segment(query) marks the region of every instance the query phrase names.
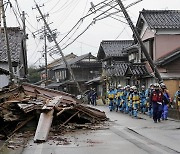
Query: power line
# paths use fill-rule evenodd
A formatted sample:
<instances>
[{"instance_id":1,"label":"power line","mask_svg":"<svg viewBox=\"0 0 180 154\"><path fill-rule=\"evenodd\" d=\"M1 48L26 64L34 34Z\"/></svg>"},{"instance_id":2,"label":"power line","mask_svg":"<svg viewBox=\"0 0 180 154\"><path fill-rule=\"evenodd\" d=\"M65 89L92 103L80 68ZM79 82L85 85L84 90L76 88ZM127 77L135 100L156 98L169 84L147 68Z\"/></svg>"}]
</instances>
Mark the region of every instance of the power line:
<instances>
[{"instance_id":1,"label":"power line","mask_svg":"<svg viewBox=\"0 0 180 154\"><path fill-rule=\"evenodd\" d=\"M64 13L65 15L63 20L61 20L61 24L62 24L67 20L70 15L70 13L71 15L79 3L80 1L81 0L77 0L76 2L75 0L75 4L73 8L69 9L70 10L66 13Z\"/></svg>"},{"instance_id":2,"label":"power line","mask_svg":"<svg viewBox=\"0 0 180 154\"><path fill-rule=\"evenodd\" d=\"M87 13L87 15L86 15L79 20L75 25L76 26L72 26L74 27L66 34L67 35L63 37L58 43L58 44L62 42L66 36L68 36L73 30L81 21L82 23L84 19L95 13L97 13L95 12L103 8L104 7L106 6L104 5L102 6L96 10L91 12L92 13ZM109 3L113 2L115 0L111 0ZM97 6L101 4L102 4L102 2L97 5L95 6ZM106 1L108 0L104 0ZM103 2L104 2L104 1L103 0ZM88 12L89 12L89 11L88 10ZM79 26L80 28L80 25ZM77 27L77 29L78 29L78 28Z\"/></svg>"},{"instance_id":3,"label":"power line","mask_svg":"<svg viewBox=\"0 0 180 154\"><path fill-rule=\"evenodd\" d=\"M60 12L62 11L69 6L68 5L67 6L64 5L68 4L69 0L66 1L59 9L51 13L51 14L54 14L58 12ZM52 11L52 9L47 12L51 12ZM64 6L65 6L65 7ZM64 7L64 8L63 8Z\"/></svg>"},{"instance_id":4,"label":"power line","mask_svg":"<svg viewBox=\"0 0 180 154\"><path fill-rule=\"evenodd\" d=\"M17 14L12 6L11 8L14 14L19 25L22 30L22 27L17 16Z\"/></svg>"},{"instance_id":5,"label":"power line","mask_svg":"<svg viewBox=\"0 0 180 154\"><path fill-rule=\"evenodd\" d=\"M48 12L52 11L59 3L61 0L58 0L58 1Z\"/></svg>"},{"instance_id":6,"label":"power line","mask_svg":"<svg viewBox=\"0 0 180 154\"><path fill-rule=\"evenodd\" d=\"M93 20L85 29L85 30L78 35L73 41L68 44L63 48L61 49L63 50L73 43L75 40L76 42L76 38L77 39L88 30L91 25L95 23L94 22Z\"/></svg>"},{"instance_id":7,"label":"power line","mask_svg":"<svg viewBox=\"0 0 180 154\"><path fill-rule=\"evenodd\" d=\"M22 9L20 9L20 6L17 0L15 0L16 5L19 15L20 17L21 15ZM27 24L28 23L33 29L37 30L36 29L27 19L26 17ZM21 18L21 20L22 20L22 19ZM26 25L26 27L27 27L27 26Z\"/></svg>"},{"instance_id":8,"label":"power line","mask_svg":"<svg viewBox=\"0 0 180 154\"><path fill-rule=\"evenodd\" d=\"M36 41L35 44L36 42L36 47L31 55L32 56L29 56L28 60L30 60L30 57L31 59L36 51L37 53L37 50L40 44L40 39L38 43Z\"/></svg>"},{"instance_id":9,"label":"power line","mask_svg":"<svg viewBox=\"0 0 180 154\"><path fill-rule=\"evenodd\" d=\"M69 43L63 48L61 49L63 50L65 49L74 42L83 34L86 32L84 31L87 31L92 24L93 23L94 23L99 20L101 20L112 15L113 13L110 14L105 16L106 17L98 18L99 17L107 12L112 9L116 7L118 4L117 4L113 6L99 15L95 17L91 23L87 26L85 30L78 35L74 40L73 38L73 41ZM92 13L88 14L80 19L76 24L69 32L70 33L65 34L67 35L62 38L64 39L61 39L58 43L58 44L62 42L72 31L79 23L81 20L89 16L89 15ZM66 44L68 40L72 39L71 38L75 33L80 26L80 24L76 29L74 33L73 33L71 37L67 38L69 39L62 45L65 45ZM112 18L117 20L123 23L127 24L127 23L119 19L112 17ZM127 6L127 8L132 6L138 3L136 2L133 3ZM93 13L97 11L98 10L100 10L103 6L104 8L104 5L102 6L96 10L94 11L93 12ZM113 0L109 2L109 3L113 2ZM52 51L54 48L51 48ZM141 1L143 0L140 0L137 2ZM120 12L118 11L119 12L114 12L116 13Z\"/></svg>"},{"instance_id":10,"label":"power line","mask_svg":"<svg viewBox=\"0 0 180 154\"><path fill-rule=\"evenodd\" d=\"M119 35L118 33L118 36L114 39L117 40L122 33L123 33L126 28L125 26L122 31L121 31Z\"/></svg>"}]
</instances>

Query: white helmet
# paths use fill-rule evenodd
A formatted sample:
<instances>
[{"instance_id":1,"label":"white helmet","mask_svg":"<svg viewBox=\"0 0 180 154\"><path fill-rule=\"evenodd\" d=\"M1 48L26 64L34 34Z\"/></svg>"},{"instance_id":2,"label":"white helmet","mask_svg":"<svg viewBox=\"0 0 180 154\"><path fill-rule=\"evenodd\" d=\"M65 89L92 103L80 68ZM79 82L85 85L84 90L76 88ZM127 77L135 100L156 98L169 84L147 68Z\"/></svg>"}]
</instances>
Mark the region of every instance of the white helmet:
<instances>
[{"instance_id":1,"label":"white helmet","mask_svg":"<svg viewBox=\"0 0 180 154\"><path fill-rule=\"evenodd\" d=\"M122 85L120 84L116 87L118 88L122 88Z\"/></svg>"},{"instance_id":2,"label":"white helmet","mask_svg":"<svg viewBox=\"0 0 180 154\"><path fill-rule=\"evenodd\" d=\"M156 89L160 87L161 86L157 83L154 83L154 88Z\"/></svg>"},{"instance_id":3,"label":"white helmet","mask_svg":"<svg viewBox=\"0 0 180 154\"><path fill-rule=\"evenodd\" d=\"M135 86L133 86L133 90L137 90L137 87Z\"/></svg>"}]
</instances>

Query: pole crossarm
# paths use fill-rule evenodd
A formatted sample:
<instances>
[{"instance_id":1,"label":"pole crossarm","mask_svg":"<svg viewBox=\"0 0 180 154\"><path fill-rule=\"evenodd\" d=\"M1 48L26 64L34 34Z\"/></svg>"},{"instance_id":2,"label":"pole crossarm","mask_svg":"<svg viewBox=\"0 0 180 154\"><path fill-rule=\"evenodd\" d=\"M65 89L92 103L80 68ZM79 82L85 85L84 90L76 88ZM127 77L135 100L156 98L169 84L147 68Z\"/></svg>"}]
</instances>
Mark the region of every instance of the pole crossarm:
<instances>
[{"instance_id":1,"label":"pole crossarm","mask_svg":"<svg viewBox=\"0 0 180 154\"><path fill-rule=\"evenodd\" d=\"M47 23L47 22L43 16L43 15L38 5L37 4L38 3L34 3L36 4L36 7L38 10L42 18L42 20L43 20L46 27L49 32L50 36L51 34L52 39L55 43L56 47L59 51L65 64L68 69L73 80L75 82L80 93L81 95L82 93L82 92L78 82L76 80L73 72L70 66L66 60L64 55L56 39L53 34L53 33L50 28L48 24Z\"/></svg>"}]
</instances>

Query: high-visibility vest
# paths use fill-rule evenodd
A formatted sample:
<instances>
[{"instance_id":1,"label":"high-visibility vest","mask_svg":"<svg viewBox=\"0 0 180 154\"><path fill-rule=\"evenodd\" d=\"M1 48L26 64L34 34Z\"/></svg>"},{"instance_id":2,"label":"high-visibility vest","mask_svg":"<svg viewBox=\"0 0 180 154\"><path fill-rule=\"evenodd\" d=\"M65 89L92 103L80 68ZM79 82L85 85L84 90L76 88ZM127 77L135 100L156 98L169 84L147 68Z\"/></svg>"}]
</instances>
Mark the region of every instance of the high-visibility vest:
<instances>
[{"instance_id":1,"label":"high-visibility vest","mask_svg":"<svg viewBox=\"0 0 180 154\"><path fill-rule=\"evenodd\" d=\"M108 97L110 98L114 98L114 94L109 94Z\"/></svg>"},{"instance_id":2,"label":"high-visibility vest","mask_svg":"<svg viewBox=\"0 0 180 154\"><path fill-rule=\"evenodd\" d=\"M180 91L178 91L177 98L177 103L179 107L180 105Z\"/></svg>"},{"instance_id":3,"label":"high-visibility vest","mask_svg":"<svg viewBox=\"0 0 180 154\"><path fill-rule=\"evenodd\" d=\"M116 97L118 98L123 96L123 91L119 91L118 93L117 91Z\"/></svg>"},{"instance_id":4,"label":"high-visibility vest","mask_svg":"<svg viewBox=\"0 0 180 154\"><path fill-rule=\"evenodd\" d=\"M137 94L133 94L132 99L132 101L136 103L140 103L140 96Z\"/></svg>"}]
</instances>

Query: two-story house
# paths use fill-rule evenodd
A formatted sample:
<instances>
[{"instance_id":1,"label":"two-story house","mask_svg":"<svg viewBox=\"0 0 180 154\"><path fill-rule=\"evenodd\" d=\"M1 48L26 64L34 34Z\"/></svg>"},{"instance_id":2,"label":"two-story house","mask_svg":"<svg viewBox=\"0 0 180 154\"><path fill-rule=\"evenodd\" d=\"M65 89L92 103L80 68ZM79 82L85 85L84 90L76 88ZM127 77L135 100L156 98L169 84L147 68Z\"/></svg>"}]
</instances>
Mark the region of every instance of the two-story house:
<instances>
[{"instance_id":1,"label":"two-story house","mask_svg":"<svg viewBox=\"0 0 180 154\"><path fill-rule=\"evenodd\" d=\"M102 61L102 65L103 71L102 75L105 79L107 88L112 85L115 86L117 86L117 84L122 84L124 87L127 83L127 81L125 76L124 76L127 70L129 64L128 57L128 53L125 49L133 44L133 40L108 40L106 41L102 41L100 44L100 45L97 56L98 60L100 60Z\"/></svg>"},{"instance_id":2,"label":"two-story house","mask_svg":"<svg viewBox=\"0 0 180 154\"><path fill-rule=\"evenodd\" d=\"M24 77L24 73L23 69L24 65L23 66L24 62L22 51L23 53L23 45L22 47L23 39L23 34L22 29L21 31L19 27L11 27L7 28L7 30L8 35L9 45L11 56L12 65L13 69L13 73L16 78L22 78ZM8 71L9 69L7 54L6 42L5 40L4 29L2 28L0 35L0 68L2 68L4 70ZM8 85L9 83L9 77L7 73L5 74L0 74L0 88L1 88Z\"/></svg>"},{"instance_id":3,"label":"two-story house","mask_svg":"<svg viewBox=\"0 0 180 154\"><path fill-rule=\"evenodd\" d=\"M144 9L140 12L139 17L136 26L140 36L149 53L149 54L156 65L163 79L171 93L173 95L177 88L177 87L180 83L180 69L179 71L180 63L180 58L179 54L180 44L180 11L178 10L144 10ZM141 58L141 62L146 62L146 60L143 54L140 54ZM148 81L149 83L153 81L153 79L155 83L155 78L150 78L152 79ZM153 70L151 70L151 74L153 75Z\"/></svg>"},{"instance_id":4,"label":"two-story house","mask_svg":"<svg viewBox=\"0 0 180 154\"><path fill-rule=\"evenodd\" d=\"M138 88L139 88L143 85L146 85L147 83L147 81L151 80L150 70L147 69L149 68L147 64L147 63L141 61L143 61L141 57L142 57L141 52L139 45L135 44L131 45L133 46L128 47L125 49L128 54L128 56L129 64L126 72L124 76L128 79L128 84L130 85L134 85Z\"/></svg>"},{"instance_id":5,"label":"two-story house","mask_svg":"<svg viewBox=\"0 0 180 154\"><path fill-rule=\"evenodd\" d=\"M79 84L81 88L82 92L86 90L85 83L86 82L91 79L100 75L101 74L102 66L101 62L97 61L96 57L94 56L90 53L88 53L74 58L68 61L68 63L70 66L72 70L76 80ZM53 89L61 90L77 95L78 93L78 91L76 85L72 79L66 65L64 63L54 67L53 70L55 74L56 83L52 83L57 86ZM48 85L47 87L51 86L52 85Z\"/></svg>"},{"instance_id":6,"label":"two-story house","mask_svg":"<svg viewBox=\"0 0 180 154\"><path fill-rule=\"evenodd\" d=\"M63 58L61 57L59 58L58 58L53 61L47 65L47 71L48 75L47 73L48 80L50 83L54 81L56 81L55 76L55 72L53 70L54 67L64 64ZM73 53L71 53L66 55L63 57L67 60L65 61L69 61L77 57L78 56ZM42 82L45 81L46 77L46 72L44 66L43 69L42 68L40 75L41 73L41 80ZM53 84L52 85L53 87Z\"/></svg>"}]
</instances>

